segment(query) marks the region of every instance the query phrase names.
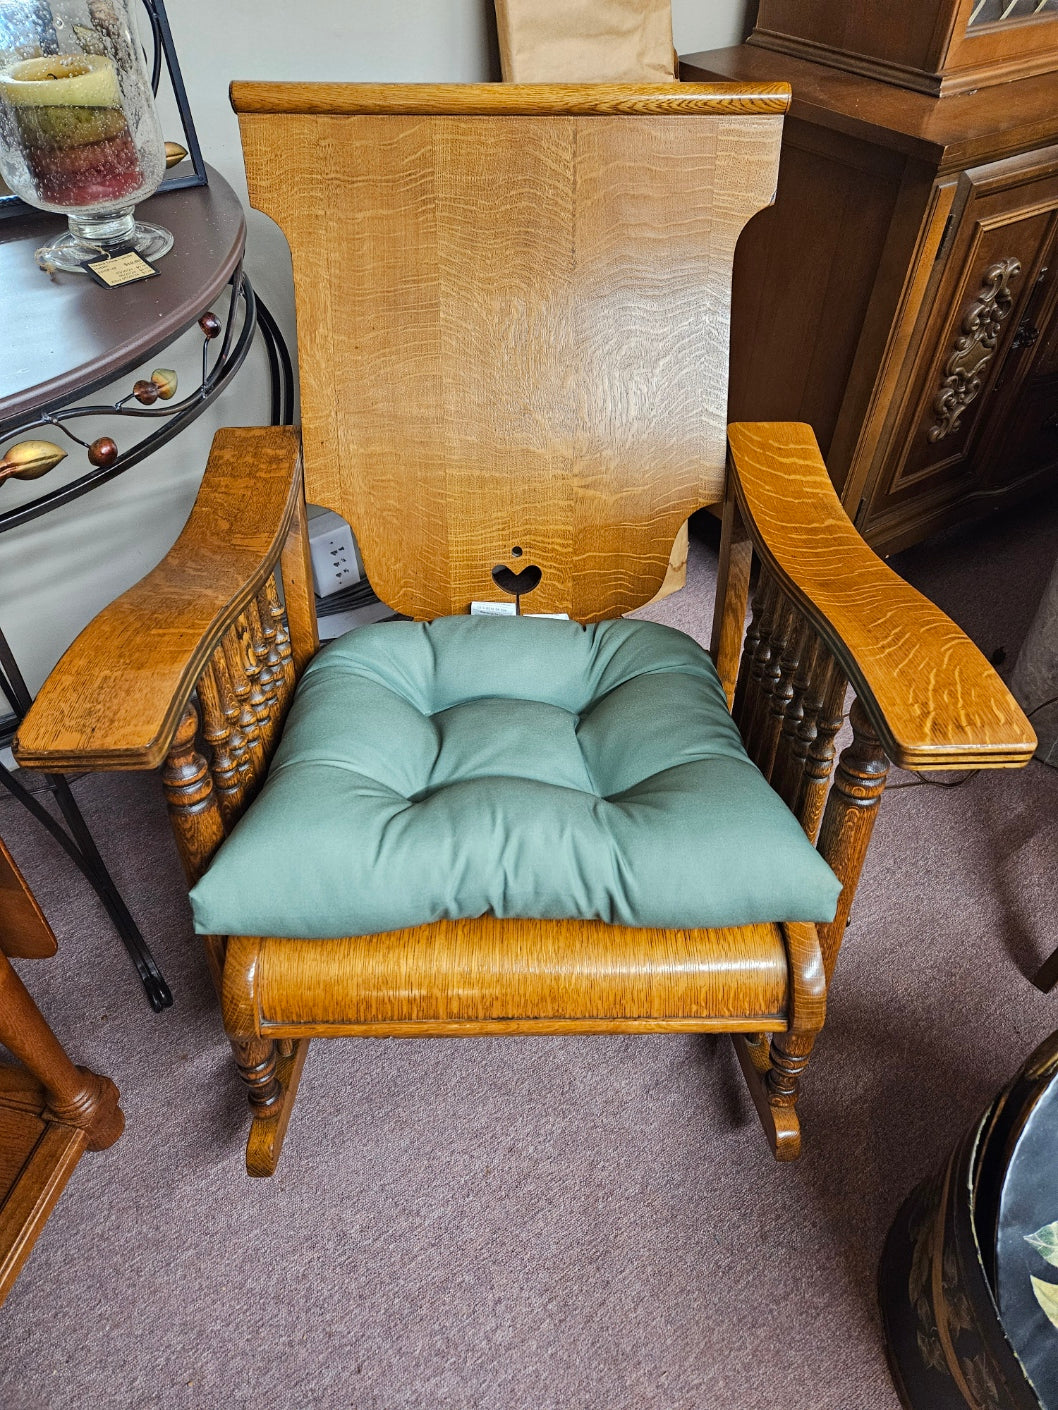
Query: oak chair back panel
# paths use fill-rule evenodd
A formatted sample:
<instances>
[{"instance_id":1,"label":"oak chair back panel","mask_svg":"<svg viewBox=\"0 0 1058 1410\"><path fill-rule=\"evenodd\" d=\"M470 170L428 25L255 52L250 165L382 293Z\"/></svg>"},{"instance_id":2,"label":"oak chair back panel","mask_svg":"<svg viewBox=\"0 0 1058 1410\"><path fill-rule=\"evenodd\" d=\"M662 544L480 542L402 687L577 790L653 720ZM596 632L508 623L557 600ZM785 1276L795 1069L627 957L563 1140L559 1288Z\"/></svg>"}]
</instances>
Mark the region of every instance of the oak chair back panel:
<instances>
[{"instance_id":1,"label":"oak chair back panel","mask_svg":"<svg viewBox=\"0 0 1058 1410\"><path fill-rule=\"evenodd\" d=\"M490 574L495 565L543 571L525 610L566 612L583 621L624 613L650 600L663 579L674 536L691 511L723 496L731 264L738 234L774 193L785 93L728 88L679 89L674 97L647 88L475 86L463 89L239 84L232 91L241 122L251 201L280 224L292 248L297 307L307 497L349 518L358 536L368 576L383 601L416 619L466 611L472 599L503 599Z\"/></svg>"}]
</instances>

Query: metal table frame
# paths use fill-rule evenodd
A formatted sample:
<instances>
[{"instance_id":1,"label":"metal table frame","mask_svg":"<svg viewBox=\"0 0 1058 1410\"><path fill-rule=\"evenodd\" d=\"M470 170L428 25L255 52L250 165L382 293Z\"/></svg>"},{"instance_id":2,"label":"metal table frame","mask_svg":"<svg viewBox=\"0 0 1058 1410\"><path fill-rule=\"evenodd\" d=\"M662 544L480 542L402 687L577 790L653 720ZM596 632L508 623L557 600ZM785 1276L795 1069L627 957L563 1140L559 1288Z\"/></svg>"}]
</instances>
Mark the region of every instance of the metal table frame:
<instances>
[{"instance_id":1,"label":"metal table frame","mask_svg":"<svg viewBox=\"0 0 1058 1410\"><path fill-rule=\"evenodd\" d=\"M290 355L274 318L254 292L240 262L230 279L231 295L225 323L204 333L201 384L189 395L170 405L141 406L131 394L110 405L70 406L73 399L91 394L100 383L85 386L25 419L0 424L0 437L4 442L50 428L85 446L68 424L81 417L101 415L152 419L158 426L108 466L93 469L76 480L0 514L0 534L77 499L127 471L179 433L221 393L241 367L258 330L261 334L269 363L272 424L290 424L293 418L294 384ZM43 775L65 823L64 827L6 766L0 763L0 785L35 817L73 861L100 898L137 969L152 1008L157 1012L172 1004L172 994L98 850L66 779L60 775ZM0 725L0 747L9 746L33 700L6 637L0 628L0 687L15 713ZM113 372L101 380L113 382Z\"/></svg>"}]
</instances>

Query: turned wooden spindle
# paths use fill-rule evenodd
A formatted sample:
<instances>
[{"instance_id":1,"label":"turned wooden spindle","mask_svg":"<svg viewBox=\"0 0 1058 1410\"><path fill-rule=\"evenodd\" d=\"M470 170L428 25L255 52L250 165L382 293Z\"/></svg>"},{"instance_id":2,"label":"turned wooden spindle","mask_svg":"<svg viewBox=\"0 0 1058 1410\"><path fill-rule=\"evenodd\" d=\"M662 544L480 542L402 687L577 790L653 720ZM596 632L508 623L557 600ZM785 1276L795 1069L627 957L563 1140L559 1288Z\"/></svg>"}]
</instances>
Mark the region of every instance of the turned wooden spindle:
<instances>
[{"instance_id":1,"label":"turned wooden spindle","mask_svg":"<svg viewBox=\"0 0 1058 1410\"><path fill-rule=\"evenodd\" d=\"M5 955L0 951L0 1041L39 1081L47 1093L48 1105L46 1116L84 1131L88 1150L102 1150L113 1144L122 1133L124 1122L116 1087L109 1079L74 1065L57 1039Z\"/></svg>"},{"instance_id":2,"label":"turned wooden spindle","mask_svg":"<svg viewBox=\"0 0 1058 1410\"><path fill-rule=\"evenodd\" d=\"M793 610L789 600L777 593L770 631L767 638L767 653L757 686L757 693L746 743L748 752L763 772L767 772L769 747L773 747L770 738L770 728L772 721L772 701L780 682L783 656L788 648L793 622Z\"/></svg>"},{"instance_id":3,"label":"turned wooden spindle","mask_svg":"<svg viewBox=\"0 0 1058 1410\"><path fill-rule=\"evenodd\" d=\"M235 737L238 732L238 711L233 706L225 679L216 671L212 660L198 681L197 689L202 711L203 736L210 749L212 778L225 823L230 824L237 816L237 808L243 789L243 776L239 764L245 760L245 748L243 744L241 761L235 745Z\"/></svg>"},{"instance_id":4,"label":"turned wooden spindle","mask_svg":"<svg viewBox=\"0 0 1058 1410\"><path fill-rule=\"evenodd\" d=\"M784 711L782 728L771 778L772 785L792 810L796 812L804 778L804 766L809 744L814 736L814 716L807 727L811 732L806 738L802 738L802 731L805 727L806 704L817 672L822 645L818 637L809 625L805 623L800 659L792 681L791 695Z\"/></svg>"},{"instance_id":5,"label":"turned wooden spindle","mask_svg":"<svg viewBox=\"0 0 1058 1410\"><path fill-rule=\"evenodd\" d=\"M279 721L279 691L282 684L282 675L278 653L274 645L275 631L270 614L263 620L256 597L247 606L246 617L256 669L254 680L256 687L256 704L262 741L266 758L270 758L274 747ZM252 687L251 700L255 699Z\"/></svg>"},{"instance_id":6,"label":"turned wooden spindle","mask_svg":"<svg viewBox=\"0 0 1058 1410\"><path fill-rule=\"evenodd\" d=\"M754 757L752 743L756 735L762 700L762 683L771 659L772 649L772 636L776 623L776 617L782 606L782 599L772 579L761 568L761 607L759 637L753 650L745 680L739 726L750 757Z\"/></svg>"},{"instance_id":7,"label":"turned wooden spindle","mask_svg":"<svg viewBox=\"0 0 1058 1410\"><path fill-rule=\"evenodd\" d=\"M792 1108L796 1107L800 1092L800 1078L807 1067L815 1039L815 1033L787 1033L773 1035L770 1048L770 1066L765 1080L770 1104L774 1106Z\"/></svg>"},{"instance_id":8,"label":"turned wooden spindle","mask_svg":"<svg viewBox=\"0 0 1058 1410\"><path fill-rule=\"evenodd\" d=\"M850 716L854 739L842 752L822 822L818 849L843 884L834 921L818 927L827 981L830 980L843 937L889 770L889 761L881 746L863 706L857 699L853 704Z\"/></svg>"},{"instance_id":9,"label":"turned wooden spindle","mask_svg":"<svg viewBox=\"0 0 1058 1410\"><path fill-rule=\"evenodd\" d=\"M807 624L791 603L788 608L789 620L785 644L776 663L775 673L768 700L769 712L763 728L759 752L761 770L771 782L781 761L779 746L782 740L786 717L794 698L795 680L810 632Z\"/></svg>"},{"instance_id":10,"label":"turned wooden spindle","mask_svg":"<svg viewBox=\"0 0 1058 1410\"><path fill-rule=\"evenodd\" d=\"M275 576L271 575L267 580L262 591L265 605L261 612L266 610L276 629L276 648L278 653L281 672L288 696L296 684L296 673L290 634L285 607L280 598Z\"/></svg>"},{"instance_id":11,"label":"turned wooden spindle","mask_svg":"<svg viewBox=\"0 0 1058 1410\"><path fill-rule=\"evenodd\" d=\"M221 647L226 665L227 679L238 708L238 725L246 743L247 757L251 775L256 775L256 764L264 755L257 714L251 703L251 683L247 674L245 658L237 631L234 626L227 630L222 638Z\"/></svg>"},{"instance_id":12,"label":"turned wooden spindle","mask_svg":"<svg viewBox=\"0 0 1058 1410\"><path fill-rule=\"evenodd\" d=\"M279 723L287 685L287 677L279 644L279 626L282 619L282 608L278 616L274 614L265 586L257 593L256 606L257 615L261 624L266 650L264 666L268 674L268 692L271 717L275 725Z\"/></svg>"},{"instance_id":13,"label":"turned wooden spindle","mask_svg":"<svg viewBox=\"0 0 1058 1410\"><path fill-rule=\"evenodd\" d=\"M763 571L758 574L757 585L752 599L751 618L746 633L739 665L732 710L733 717L744 738L747 721L748 706L753 665L762 638L766 608L766 596L767 578Z\"/></svg>"},{"instance_id":14,"label":"turned wooden spindle","mask_svg":"<svg viewBox=\"0 0 1058 1410\"><path fill-rule=\"evenodd\" d=\"M293 696L296 680L293 658L283 605L279 598L274 576L270 576L257 596L256 608L262 627L266 648L265 667L268 673L267 697L270 716L270 726L265 739L266 749L270 757Z\"/></svg>"},{"instance_id":15,"label":"turned wooden spindle","mask_svg":"<svg viewBox=\"0 0 1058 1410\"><path fill-rule=\"evenodd\" d=\"M255 601L251 600L244 611L235 621L235 631L244 663L245 673L250 687L249 704L257 720L262 739L266 738L271 719L268 696L265 689L268 680L265 671L265 647L263 634L257 613Z\"/></svg>"},{"instance_id":16,"label":"turned wooden spindle","mask_svg":"<svg viewBox=\"0 0 1058 1410\"><path fill-rule=\"evenodd\" d=\"M252 777L252 763L248 741L241 723L241 707L232 683L226 654L222 643L215 649L208 668L212 673L220 705L223 711L228 728L228 747L236 772L236 783L243 786Z\"/></svg>"},{"instance_id":17,"label":"turned wooden spindle","mask_svg":"<svg viewBox=\"0 0 1058 1410\"><path fill-rule=\"evenodd\" d=\"M820 826L835 758L835 740L844 720L843 706L848 682L837 664L827 653L821 677L819 694L806 701L803 726L810 724L811 737L808 741L804 759L803 780L795 811L809 840L815 842Z\"/></svg>"},{"instance_id":18,"label":"turned wooden spindle","mask_svg":"<svg viewBox=\"0 0 1058 1410\"><path fill-rule=\"evenodd\" d=\"M248 603L246 612L258 665L258 682L270 711L277 696L278 683L281 678L279 654L275 644L277 631L269 610L261 611L260 593Z\"/></svg>"},{"instance_id":19,"label":"turned wooden spindle","mask_svg":"<svg viewBox=\"0 0 1058 1410\"><path fill-rule=\"evenodd\" d=\"M208 763L198 747L199 716L194 701L189 701L184 710L162 772L162 782L178 846L190 885L202 875L225 836L224 822Z\"/></svg>"},{"instance_id":20,"label":"turned wooden spindle","mask_svg":"<svg viewBox=\"0 0 1058 1410\"><path fill-rule=\"evenodd\" d=\"M232 1040L231 1045L239 1075L247 1090L247 1098L254 1117L265 1118L280 1114L283 1089L277 1077L277 1055L276 1044L273 1040L256 1038L248 1040Z\"/></svg>"}]
</instances>

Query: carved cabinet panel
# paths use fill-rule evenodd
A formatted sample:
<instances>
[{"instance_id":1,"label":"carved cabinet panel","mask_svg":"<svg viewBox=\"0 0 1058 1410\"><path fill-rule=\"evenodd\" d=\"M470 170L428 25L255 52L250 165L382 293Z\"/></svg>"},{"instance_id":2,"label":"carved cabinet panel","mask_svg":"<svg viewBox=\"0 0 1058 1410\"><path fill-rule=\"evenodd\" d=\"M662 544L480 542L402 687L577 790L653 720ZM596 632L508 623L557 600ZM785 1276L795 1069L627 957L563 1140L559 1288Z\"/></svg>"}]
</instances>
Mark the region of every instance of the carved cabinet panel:
<instances>
[{"instance_id":1,"label":"carved cabinet panel","mask_svg":"<svg viewBox=\"0 0 1058 1410\"><path fill-rule=\"evenodd\" d=\"M1058 228L1058 149L1053 149L1029 166L1021 159L995 163L963 173L955 199L948 234L944 239L919 316L918 352L910 366L886 451L886 473L878 477L861 511L860 522L870 537L898 527L909 515L936 514L949 504L985 489L992 480L996 453L1009 463L1008 444L1014 425L1010 414L1041 347L1038 313L1047 285Z\"/></svg>"},{"instance_id":2,"label":"carved cabinet panel","mask_svg":"<svg viewBox=\"0 0 1058 1410\"><path fill-rule=\"evenodd\" d=\"M734 270L729 420L801 420L812 425L846 509L873 548L886 555L950 526L973 519L1058 481L1058 54L1046 73L939 98L898 86L891 78L837 66L836 48L820 63L806 56L812 48L769 48L758 42L691 56L681 66L686 80L788 81L794 96L785 124L776 203L751 221L739 242ZM826 41L849 48L853 10L859 34L892 43L891 63L911 63L895 51L912 36L876 6L767 0L771 30L802 35L827 12Z\"/></svg>"}]
</instances>

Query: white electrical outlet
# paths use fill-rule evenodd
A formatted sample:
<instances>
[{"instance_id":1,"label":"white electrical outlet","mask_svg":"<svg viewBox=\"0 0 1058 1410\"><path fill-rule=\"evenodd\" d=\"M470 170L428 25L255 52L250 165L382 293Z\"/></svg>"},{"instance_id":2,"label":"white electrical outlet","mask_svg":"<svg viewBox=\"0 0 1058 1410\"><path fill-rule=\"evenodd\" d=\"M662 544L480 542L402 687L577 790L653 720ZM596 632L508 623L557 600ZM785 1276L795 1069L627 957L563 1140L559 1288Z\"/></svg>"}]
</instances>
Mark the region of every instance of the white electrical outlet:
<instances>
[{"instance_id":1,"label":"white electrical outlet","mask_svg":"<svg viewBox=\"0 0 1058 1410\"><path fill-rule=\"evenodd\" d=\"M334 512L319 506L308 506L308 531L315 592L320 598L325 598L360 581L362 574L362 566L353 534L347 522Z\"/></svg>"}]
</instances>

